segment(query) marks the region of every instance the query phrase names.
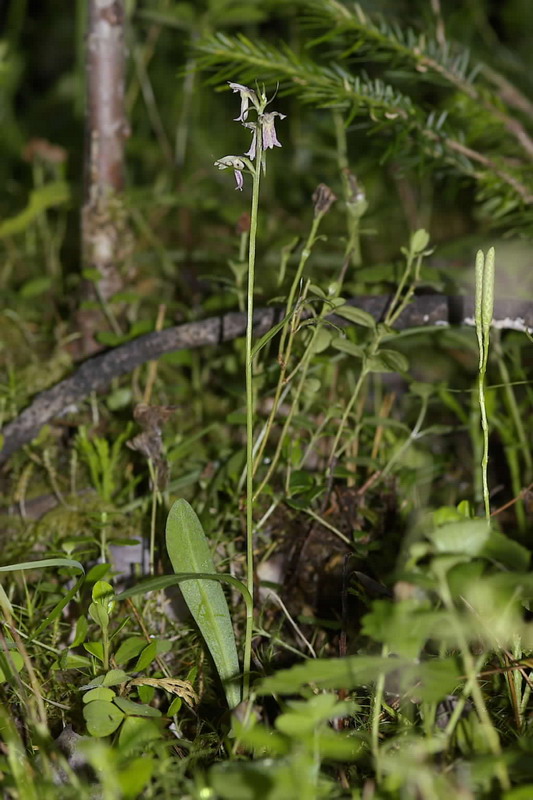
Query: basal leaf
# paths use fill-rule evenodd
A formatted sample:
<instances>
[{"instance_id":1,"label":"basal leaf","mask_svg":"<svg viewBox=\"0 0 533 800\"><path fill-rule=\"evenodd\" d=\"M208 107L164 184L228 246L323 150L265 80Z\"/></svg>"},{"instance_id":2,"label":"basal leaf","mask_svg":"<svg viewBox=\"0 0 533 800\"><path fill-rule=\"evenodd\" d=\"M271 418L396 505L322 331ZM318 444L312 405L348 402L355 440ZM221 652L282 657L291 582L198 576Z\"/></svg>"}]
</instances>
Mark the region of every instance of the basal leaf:
<instances>
[{"instance_id":1,"label":"basal leaf","mask_svg":"<svg viewBox=\"0 0 533 800\"><path fill-rule=\"evenodd\" d=\"M239 664L233 628L225 596L220 583L212 580L189 579L181 582L180 587L186 603L199 629L210 652L225 689L228 705L232 708L240 703L239 672ZM166 541L168 554L175 572L204 573L216 573L207 539L199 519L189 503L181 499L174 503L167 518Z\"/></svg>"}]
</instances>

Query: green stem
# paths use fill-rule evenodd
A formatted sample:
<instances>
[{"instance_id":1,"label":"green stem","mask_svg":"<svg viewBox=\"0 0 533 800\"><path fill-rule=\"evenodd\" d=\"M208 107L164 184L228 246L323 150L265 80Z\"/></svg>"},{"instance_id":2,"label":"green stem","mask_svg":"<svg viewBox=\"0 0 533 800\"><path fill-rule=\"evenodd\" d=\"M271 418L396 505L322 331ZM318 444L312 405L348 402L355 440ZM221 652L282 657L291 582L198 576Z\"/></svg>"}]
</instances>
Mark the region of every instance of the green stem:
<instances>
[{"instance_id":1,"label":"green stem","mask_svg":"<svg viewBox=\"0 0 533 800\"><path fill-rule=\"evenodd\" d=\"M102 628L102 638L103 660L103 667L104 671L109 671L109 636L107 628Z\"/></svg>"},{"instance_id":2,"label":"green stem","mask_svg":"<svg viewBox=\"0 0 533 800\"><path fill-rule=\"evenodd\" d=\"M377 354L383 340L387 335L387 328L392 326L410 302L419 278L422 254L415 257L414 253L409 253L405 270L385 318L383 326L375 331L373 340L369 343L353 393L344 411L333 442L328 461L327 471L330 476L340 440L350 414L359 396L365 380L369 372L368 365L373 357ZM413 277L407 292L404 291L409 276ZM413 275L413 263L416 263Z\"/></svg>"},{"instance_id":3,"label":"green stem","mask_svg":"<svg viewBox=\"0 0 533 800\"><path fill-rule=\"evenodd\" d=\"M320 321L326 312L323 310L319 316L306 350L298 366L293 374L298 370L300 371L300 378L296 387L289 411L286 417L278 442L274 455L267 471L255 493L255 499L259 496L264 488L267 484L275 469L281 455L282 449L300 397L310 364L311 358L313 354L313 345L320 327ZM285 380L289 381L292 377L292 375Z\"/></svg>"},{"instance_id":4,"label":"green stem","mask_svg":"<svg viewBox=\"0 0 533 800\"><path fill-rule=\"evenodd\" d=\"M524 712L525 708L522 703L523 697L523 678L520 670L517 669L512 671L508 678L509 683L514 683L514 691L516 698L516 705L515 710L517 730L522 732L524 725ZM512 654L514 661L519 662L522 656L523 651L521 637L518 633L513 634L513 643Z\"/></svg>"},{"instance_id":5,"label":"green stem","mask_svg":"<svg viewBox=\"0 0 533 800\"><path fill-rule=\"evenodd\" d=\"M350 172L349 167L346 129L343 114L334 110L333 114L336 142L337 165L341 176L346 213L347 239L344 256L346 267L350 264L356 268L361 266L362 260L360 237L360 220L366 210L366 200L354 196L355 177Z\"/></svg>"},{"instance_id":6,"label":"green stem","mask_svg":"<svg viewBox=\"0 0 533 800\"><path fill-rule=\"evenodd\" d=\"M377 678L376 683L372 706L371 729L371 747L373 756L377 781L380 782L381 776L381 770L379 762L379 727L385 684L385 676L382 672ZM387 645L383 645L381 654L384 659L389 656L389 650Z\"/></svg>"},{"instance_id":7,"label":"green stem","mask_svg":"<svg viewBox=\"0 0 533 800\"><path fill-rule=\"evenodd\" d=\"M516 496L520 491L519 487L523 482L525 486L530 482L533 471L533 461L530 447L522 420L520 410L512 386L511 377L507 368L499 336L494 341L493 348L503 385L504 399L509 416L513 422L517 438L520 446L518 450L522 456L525 468L525 475L521 475L519 469L519 461L517 452L514 453L514 464L508 458L513 484L513 491ZM516 505L516 516L519 530L524 533L526 529L526 517L524 500L519 499ZM514 443L508 447L509 455L514 451ZM513 431L509 431L509 440L514 441Z\"/></svg>"},{"instance_id":8,"label":"green stem","mask_svg":"<svg viewBox=\"0 0 533 800\"><path fill-rule=\"evenodd\" d=\"M157 480L157 470L150 458L148 462L153 487L152 490L152 504L151 511L150 534L149 557L149 574L154 577L155 574L155 548L156 526L157 503L158 499Z\"/></svg>"},{"instance_id":9,"label":"green stem","mask_svg":"<svg viewBox=\"0 0 533 800\"><path fill-rule=\"evenodd\" d=\"M345 428L348 418L359 395L367 375L366 358L364 360L354 390L348 403L345 408L339 425L335 437L328 461L328 465L327 469L328 475L331 475L341 436ZM370 357L376 353L380 343L381 338L376 337L371 346Z\"/></svg>"},{"instance_id":10,"label":"green stem","mask_svg":"<svg viewBox=\"0 0 533 800\"><path fill-rule=\"evenodd\" d=\"M246 392L246 551L247 589L253 600L254 594L253 514L253 440L254 418L253 368L252 350L253 336L254 289L257 225L262 152L261 134L257 131L257 148L253 181L248 259L247 311L246 349L245 362ZM246 622L243 672L243 701L248 698L249 690L251 659L251 647L253 624L253 612L247 614Z\"/></svg>"},{"instance_id":11,"label":"green stem","mask_svg":"<svg viewBox=\"0 0 533 800\"><path fill-rule=\"evenodd\" d=\"M392 468L402 457L412 444L419 437L423 422L426 416L429 400L429 396L422 397L422 402L419 414L414 426L408 437L404 442L393 454L379 476L380 481L389 474Z\"/></svg>"},{"instance_id":12,"label":"green stem","mask_svg":"<svg viewBox=\"0 0 533 800\"><path fill-rule=\"evenodd\" d=\"M278 358L281 368L271 411L268 418L261 444L258 450L255 461L254 473L260 464L263 452L268 440L272 426L278 410L281 393L286 382L285 379L295 334L301 317L300 313L296 312L289 323L282 329L278 354ZM301 254L299 264L290 288L284 316L288 317L293 306L296 292L306 264L316 240L319 226L324 213L319 212L314 218L310 232ZM287 347L284 347L289 336Z\"/></svg>"},{"instance_id":13,"label":"green stem","mask_svg":"<svg viewBox=\"0 0 533 800\"><path fill-rule=\"evenodd\" d=\"M106 562L107 556L107 512L103 511L101 514L101 520L100 543L100 555L102 563Z\"/></svg>"},{"instance_id":14,"label":"green stem","mask_svg":"<svg viewBox=\"0 0 533 800\"><path fill-rule=\"evenodd\" d=\"M489 443L489 430L486 409L484 386L485 368L478 375L478 394L483 440L483 452L481 462L482 490L484 503L485 514L487 521L490 521L490 495L488 483L488 465Z\"/></svg>"}]
</instances>

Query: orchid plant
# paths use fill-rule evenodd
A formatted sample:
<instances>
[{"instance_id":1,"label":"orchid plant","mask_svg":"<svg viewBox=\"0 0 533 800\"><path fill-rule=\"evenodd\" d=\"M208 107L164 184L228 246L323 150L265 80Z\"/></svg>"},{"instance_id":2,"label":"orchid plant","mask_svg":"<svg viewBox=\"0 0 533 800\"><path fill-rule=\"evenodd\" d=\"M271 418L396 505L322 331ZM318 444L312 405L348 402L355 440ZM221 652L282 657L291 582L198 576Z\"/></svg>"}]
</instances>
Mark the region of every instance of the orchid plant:
<instances>
[{"instance_id":1,"label":"orchid plant","mask_svg":"<svg viewBox=\"0 0 533 800\"><path fill-rule=\"evenodd\" d=\"M253 302L258 210L260 182L261 174L266 172L266 151L275 147L281 147L275 128L276 118L284 119L286 115L276 111L266 111L268 105L271 101L267 99L264 88L257 91L238 83L228 82L234 93L239 93L241 102L240 113L234 120L252 132L252 140L248 151L241 156L227 155L214 162L220 170L232 169L236 180L236 189L242 191L244 183L243 173L248 172L252 178L252 190L248 252L247 313L245 368L246 374L246 554L247 588L253 599L254 587L253 545L253 436L255 411L252 381ZM251 648L253 617L248 613L246 625L244 657L243 700L248 697L251 657ZM249 119L250 113L254 114L254 118Z\"/></svg>"},{"instance_id":2,"label":"orchid plant","mask_svg":"<svg viewBox=\"0 0 533 800\"><path fill-rule=\"evenodd\" d=\"M269 101L263 91L259 93L241 84L228 82L231 89L241 95L241 109L238 117L233 120L239 122L246 128L252 130L252 140L249 150L242 156L227 155L215 161L215 166L222 170L227 169L233 169L236 181L236 189L242 190L244 183L242 172L247 169L255 180L259 178L257 171L259 164L264 174L266 170L266 150L282 146L277 137L275 126L275 117L283 119L287 116L277 111L269 112L265 111ZM248 115L251 110L255 111L257 115L256 121L248 121Z\"/></svg>"}]
</instances>

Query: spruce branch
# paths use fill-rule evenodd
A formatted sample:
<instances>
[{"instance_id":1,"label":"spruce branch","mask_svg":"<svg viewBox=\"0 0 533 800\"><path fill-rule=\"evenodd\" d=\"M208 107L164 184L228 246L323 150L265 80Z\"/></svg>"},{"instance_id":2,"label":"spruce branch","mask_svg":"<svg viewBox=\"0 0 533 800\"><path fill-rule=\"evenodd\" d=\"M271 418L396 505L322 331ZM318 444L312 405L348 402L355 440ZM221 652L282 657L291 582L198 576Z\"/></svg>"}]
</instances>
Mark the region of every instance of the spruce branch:
<instances>
[{"instance_id":1,"label":"spruce branch","mask_svg":"<svg viewBox=\"0 0 533 800\"><path fill-rule=\"evenodd\" d=\"M487 171L492 173L512 188L525 204L529 205L533 203L533 192L523 183L508 170L500 166L493 160L455 140L450 139L446 139L445 144L448 150L461 155L484 166ZM482 179L483 175L479 173L474 173L478 180Z\"/></svg>"},{"instance_id":2,"label":"spruce branch","mask_svg":"<svg viewBox=\"0 0 533 800\"><path fill-rule=\"evenodd\" d=\"M437 164L449 163L461 173L475 180L481 192L489 185L493 194L491 212L492 216L501 216L533 203L533 189L525 183L521 161L507 162L497 152L486 154L473 145L468 136L472 122L459 119L451 120L447 113L426 115L411 99L380 79L371 80L353 73L343 64L330 63L325 65L296 53L284 44L278 48L261 41L253 41L243 36L232 37L219 33L198 43L200 68L214 70L217 81L237 76L241 80L252 82L260 75L261 80L279 82L281 92L298 94L303 101L320 107L344 110L348 119L365 116L369 127L382 132L389 131L395 135L395 145L408 151L418 148L418 159L421 150ZM316 2L336 5L335 0L315 0ZM398 39L401 33L394 31L394 36ZM402 37L415 35L403 32ZM465 70L465 59L461 68ZM481 125L482 130L489 126Z\"/></svg>"},{"instance_id":3,"label":"spruce branch","mask_svg":"<svg viewBox=\"0 0 533 800\"><path fill-rule=\"evenodd\" d=\"M356 35L356 39L343 54L344 59L355 53L360 57L364 51L374 60L387 59L392 65L399 62L410 67L427 79L437 75L445 83L462 93L499 123L513 136L529 159L533 160L533 140L520 121L506 113L492 101L486 88L480 89L474 81L483 72L483 64L476 64L469 70L471 59L469 51L456 43L434 39L426 33L417 33L411 28L402 29L395 23L391 24L378 17L373 21L361 8L359 4L349 7L336 0L302 0L304 6L314 13L313 22L323 28L333 22L335 27L319 40L332 39L347 34Z\"/></svg>"},{"instance_id":4,"label":"spruce branch","mask_svg":"<svg viewBox=\"0 0 533 800\"><path fill-rule=\"evenodd\" d=\"M260 76L262 81L279 82L281 91L298 93L304 101L325 107L351 108L356 107L380 117L380 121L401 117L407 120L417 112L409 98L381 80L371 80L355 76L339 65L324 66L296 53L284 44L278 48L260 41L253 42L243 35L232 37L220 32L199 42L196 47L201 54L197 63L200 69L216 69L215 81L219 82L238 75L240 80L252 82Z\"/></svg>"},{"instance_id":5,"label":"spruce branch","mask_svg":"<svg viewBox=\"0 0 533 800\"><path fill-rule=\"evenodd\" d=\"M497 71L485 64L482 68L483 73L489 82L494 85L497 89L502 102L510 107L518 110L525 114L533 121L533 102L527 97L510 81Z\"/></svg>"}]
</instances>

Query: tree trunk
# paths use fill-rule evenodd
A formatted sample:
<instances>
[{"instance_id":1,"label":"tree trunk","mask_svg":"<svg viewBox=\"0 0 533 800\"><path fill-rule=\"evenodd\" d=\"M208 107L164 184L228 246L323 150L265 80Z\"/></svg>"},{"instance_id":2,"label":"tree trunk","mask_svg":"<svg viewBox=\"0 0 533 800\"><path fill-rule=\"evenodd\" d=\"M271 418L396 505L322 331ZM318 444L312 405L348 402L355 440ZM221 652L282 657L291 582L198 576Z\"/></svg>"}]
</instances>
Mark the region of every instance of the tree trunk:
<instances>
[{"instance_id":1,"label":"tree trunk","mask_svg":"<svg viewBox=\"0 0 533 800\"><path fill-rule=\"evenodd\" d=\"M81 216L82 260L84 270L90 270L90 279L83 282L83 303L77 318L82 334L81 349L85 355L99 349L94 337L97 331L110 325L118 332L116 310L109 302L123 286L122 274L130 245L122 193L124 186L124 142L129 133L124 104L125 64L124 25L124 0L88 0L88 26L86 38L86 108L84 186L84 203Z\"/></svg>"}]
</instances>

